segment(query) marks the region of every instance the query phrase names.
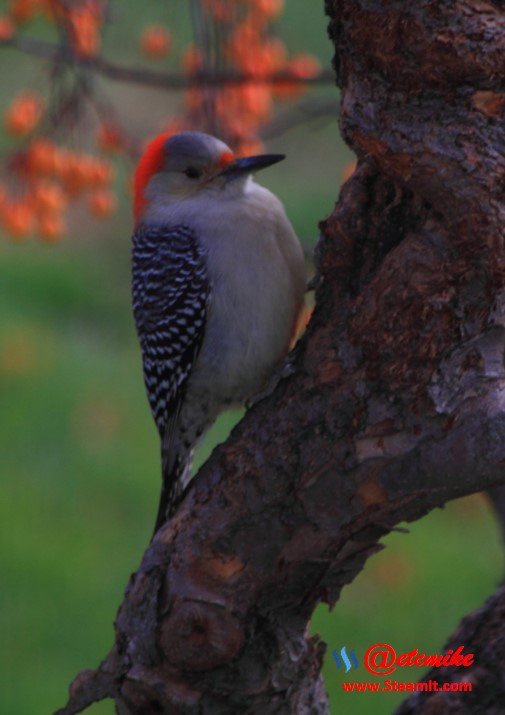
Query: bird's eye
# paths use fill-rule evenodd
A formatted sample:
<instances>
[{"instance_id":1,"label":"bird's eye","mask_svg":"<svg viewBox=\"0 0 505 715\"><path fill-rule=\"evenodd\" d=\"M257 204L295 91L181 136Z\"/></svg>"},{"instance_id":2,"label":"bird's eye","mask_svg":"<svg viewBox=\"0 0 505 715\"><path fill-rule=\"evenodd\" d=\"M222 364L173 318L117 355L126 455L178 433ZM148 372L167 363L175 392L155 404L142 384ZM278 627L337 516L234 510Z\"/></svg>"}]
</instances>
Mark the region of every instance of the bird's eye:
<instances>
[{"instance_id":1,"label":"bird's eye","mask_svg":"<svg viewBox=\"0 0 505 715\"><path fill-rule=\"evenodd\" d=\"M191 179L196 179L200 178L203 172L199 169L195 167L188 167L184 172L187 177Z\"/></svg>"}]
</instances>

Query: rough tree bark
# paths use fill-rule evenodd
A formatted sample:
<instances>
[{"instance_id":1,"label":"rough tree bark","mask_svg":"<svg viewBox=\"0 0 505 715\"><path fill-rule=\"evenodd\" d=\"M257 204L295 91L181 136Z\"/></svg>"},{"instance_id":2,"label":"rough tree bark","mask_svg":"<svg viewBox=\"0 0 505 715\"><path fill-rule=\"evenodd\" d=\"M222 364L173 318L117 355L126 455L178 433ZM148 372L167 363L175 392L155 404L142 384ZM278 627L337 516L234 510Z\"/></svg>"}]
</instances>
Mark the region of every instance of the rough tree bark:
<instances>
[{"instance_id":1,"label":"rough tree bark","mask_svg":"<svg viewBox=\"0 0 505 715\"><path fill-rule=\"evenodd\" d=\"M113 697L121 715L165 713L262 713L328 713L320 671L324 645L306 635L307 624L317 602L335 603L343 586L351 581L378 547L379 539L401 521L415 519L452 498L505 483L505 347L504 236L505 144L503 126L505 102L505 16L503 0L326 0L338 80L342 90L341 132L359 157L359 169L343 189L334 213L323 224L317 255L319 278L315 314L294 356L295 373L252 409L202 469L174 519L159 533L130 582L116 621L116 645L97 671L82 673L72 685L70 702L60 713L76 713L96 698ZM494 688L493 698L505 698L503 678ZM427 712L415 704L402 712Z\"/></svg>"}]
</instances>

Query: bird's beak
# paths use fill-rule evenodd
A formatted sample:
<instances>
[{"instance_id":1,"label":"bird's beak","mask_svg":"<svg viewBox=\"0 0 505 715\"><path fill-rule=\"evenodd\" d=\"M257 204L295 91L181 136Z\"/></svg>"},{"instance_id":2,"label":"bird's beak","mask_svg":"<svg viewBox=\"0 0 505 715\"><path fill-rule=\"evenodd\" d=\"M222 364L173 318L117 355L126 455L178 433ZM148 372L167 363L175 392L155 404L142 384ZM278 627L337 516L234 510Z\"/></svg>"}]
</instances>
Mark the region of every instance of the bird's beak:
<instances>
[{"instance_id":1,"label":"bird's beak","mask_svg":"<svg viewBox=\"0 0 505 715\"><path fill-rule=\"evenodd\" d=\"M285 159L285 155L279 154L267 154L255 156L245 157L237 159L231 162L224 170L219 173L219 176L224 176L230 179L237 178L241 176L255 172L270 166Z\"/></svg>"}]
</instances>

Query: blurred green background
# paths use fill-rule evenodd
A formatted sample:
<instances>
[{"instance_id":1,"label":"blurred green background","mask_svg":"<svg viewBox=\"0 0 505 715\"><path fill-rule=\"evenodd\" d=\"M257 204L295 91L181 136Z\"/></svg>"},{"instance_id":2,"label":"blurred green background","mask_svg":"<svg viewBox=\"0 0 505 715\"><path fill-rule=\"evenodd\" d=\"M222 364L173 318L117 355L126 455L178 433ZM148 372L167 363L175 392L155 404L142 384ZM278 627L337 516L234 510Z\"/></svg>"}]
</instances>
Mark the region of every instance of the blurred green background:
<instances>
[{"instance_id":1,"label":"blurred green background","mask_svg":"<svg viewBox=\"0 0 505 715\"><path fill-rule=\"evenodd\" d=\"M144 395L139 354L130 313L129 281L130 221L128 197L122 192L122 207L115 219L101 224L75 210L68 240L56 248L31 241L18 244L0 236L0 378L2 407L0 411L0 638L0 713L7 715L44 715L65 703L68 685L79 670L97 665L113 641L112 623L130 573L135 570L150 536L159 492L158 441ZM360 658L373 642L388 642L401 651L415 648L436 653L464 614L480 605L496 587L502 575L502 556L498 530L483 497L476 496L456 502L409 527L409 535L395 534L384 540L388 548L370 560L366 569L346 590L333 613L321 606L314 615L313 628L329 645L324 672L332 713L389 714L402 695L342 693L343 679L367 679L363 667L345 677L331 658L331 649L354 648ZM335 117L279 135L268 149L287 153L288 160L260 177L283 201L298 233L309 253L318 237L317 222L331 211L339 189L343 167L353 158L340 139ZM106 43L107 52L118 61L139 64L145 62L136 50L140 27L153 22L167 23L174 33L177 53L190 37L186 3L124 0L117 5ZM176 109L181 97L123 84L100 83L133 133L143 136L158 132L163 120ZM278 30L292 51L313 51L327 67L332 57L321 3L289 0ZM10 50L0 49L0 109L23 87L42 87L46 81L45 67ZM235 412L220 419L198 453L199 464L241 415ZM27 32L50 37L51 32L42 22L34 22ZM112 703L103 703L88 710L95 715L112 714ZM0 148L4 158L14 144L0 132ZM417 680L423 672L411 668L397 679ZM336 90L330 87L315 91L314 96L336 97ZM119 185L132 169L126 162L120 169ZM7 3L0 1L0 16Z\"/></svg>"}]
</instances>

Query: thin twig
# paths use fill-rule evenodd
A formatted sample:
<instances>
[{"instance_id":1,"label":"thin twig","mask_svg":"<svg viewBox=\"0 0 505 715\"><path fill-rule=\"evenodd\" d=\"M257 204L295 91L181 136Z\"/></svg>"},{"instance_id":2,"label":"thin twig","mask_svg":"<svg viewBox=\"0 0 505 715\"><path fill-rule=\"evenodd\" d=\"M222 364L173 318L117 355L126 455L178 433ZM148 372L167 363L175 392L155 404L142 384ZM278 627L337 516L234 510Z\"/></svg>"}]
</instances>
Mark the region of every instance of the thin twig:
<instances>
[{"instance_id":1,"label":"thin twig","mask_svg":"<svg viewBox=\"0 0 505 715\"><path fill-rule=\"evenodd\" d=\"M300 102L291 108L281 112L270 121L260 132L261 139L268 140L275 138L300 125L305 125L325 117L336 120L338 116L340 104L340 100L323 100L305 99Z\"/></svg>"}]
</instances>

